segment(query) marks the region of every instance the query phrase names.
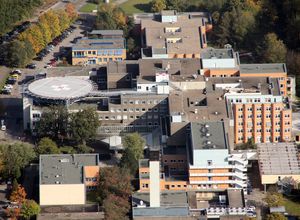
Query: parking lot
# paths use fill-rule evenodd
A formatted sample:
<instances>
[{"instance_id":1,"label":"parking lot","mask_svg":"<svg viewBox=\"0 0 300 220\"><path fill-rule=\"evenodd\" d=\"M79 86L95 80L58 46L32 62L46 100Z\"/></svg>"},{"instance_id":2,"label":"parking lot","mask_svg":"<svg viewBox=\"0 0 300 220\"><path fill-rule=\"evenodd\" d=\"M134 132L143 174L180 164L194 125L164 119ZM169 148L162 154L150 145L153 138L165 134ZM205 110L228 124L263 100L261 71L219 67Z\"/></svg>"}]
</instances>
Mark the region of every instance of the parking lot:
<instances>
[{"instance_id":1,"label":"parking lot","mask_svg":"<svg viewBox=\"0 0 300 220\"><path fill-rule=\"evenodd\" d=\"M74 44L74 39L79 37L83 37L83 31L81 30L79 25L73 25L74 28L71 33L69 32L64 32L69 34L63 36L67 36L63 39L62 37L57 39L53 45L53 46L50 52L43 57L43 59L39 61L35 60L32 63L36 64L36 69L45 69L46 65L49 69L50 68L58 63L62 61L62 58L68 56L65 52L64 48L69 48L73 46ZM58 62L52 63L51 62L52 60L56 58Z\"/></svg>"}]
</instances>

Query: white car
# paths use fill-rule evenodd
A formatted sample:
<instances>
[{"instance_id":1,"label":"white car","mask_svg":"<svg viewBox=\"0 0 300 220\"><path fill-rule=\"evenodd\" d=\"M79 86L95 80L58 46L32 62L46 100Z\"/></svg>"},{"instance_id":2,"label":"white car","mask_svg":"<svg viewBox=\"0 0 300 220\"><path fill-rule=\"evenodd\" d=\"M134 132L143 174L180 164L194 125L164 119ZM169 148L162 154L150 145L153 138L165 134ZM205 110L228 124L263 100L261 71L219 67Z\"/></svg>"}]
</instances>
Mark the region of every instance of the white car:
<instances>
[{"instance_id":1,"label":"white car","mask_svg":"<svg viewBox=\"0 0 300 220\"><path fill-rule=\"evenodd\" d=\"M52 68L52 66L48 64L43 67L47 69L49 68Z\"/></svg>"},{"instance_id":2,"label":"white car","mask_svg":"<svg viewBox=\"0 0 300 220\"><path fill-rule=\"evenodd\" d=\"M22 71L21 73L21 70L17 69L15 70L14 70L11 72L19 75L21 75Z\"/></svg>"},{"instance_id":3,"label":"white car","mask_svg":"<svg viewBox=\"0 0 300 220\"><path fill-rule=\"evenodd\" d=\"M7 84L4 86L4 89L12 89L13 87L13 85Z\"/></svg>"},{"instance_id":4,"label":"white car","mask_svg":"<svg viewBox=\"0 0 300 220\"><path fill-rule=\"evenodd\" d=\"M4 131L6 130L6 125L4 124L4 120L1 120L1 130Z\"/></svg>"}]
</instances>

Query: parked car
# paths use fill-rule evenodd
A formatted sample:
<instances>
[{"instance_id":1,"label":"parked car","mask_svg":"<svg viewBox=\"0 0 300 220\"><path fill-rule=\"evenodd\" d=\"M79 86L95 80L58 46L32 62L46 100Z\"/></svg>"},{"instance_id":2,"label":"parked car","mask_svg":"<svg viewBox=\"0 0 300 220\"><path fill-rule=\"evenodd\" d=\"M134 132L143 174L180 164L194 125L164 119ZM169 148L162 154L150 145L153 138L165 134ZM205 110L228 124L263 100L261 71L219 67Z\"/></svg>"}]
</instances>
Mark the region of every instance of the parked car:
<instances>
[{"instance_id":1,"label":"parked car","mask_svg":"<svg viewBox=\"0 0 300 220\"><path fill-rule=\"evenodd\" d=\"M12 74L16 74L21 75L22 74L21 70L17 69L15 70L14 70L10 73Z\"/></svg>"},{"instance_id":2,"label":"parked car","mask_svg":"<svg viewBox=\"0 0 300 220\"><path fill-rule=\"evenodd\" d=\"M7 84L5 86L4 84L4 89L12 89L13 87L13 85Z\"/></svg>"},{"instance_id":3,"label":"parked car","mask_svg":"<svg viewBox=\"0 0 300 220\"><path fill-rule=\"evenodd\" d=\"M26 66L26 68L31 69L36 69L37 65L33 63L29 64Z\"/></svg>"}]
</instances>

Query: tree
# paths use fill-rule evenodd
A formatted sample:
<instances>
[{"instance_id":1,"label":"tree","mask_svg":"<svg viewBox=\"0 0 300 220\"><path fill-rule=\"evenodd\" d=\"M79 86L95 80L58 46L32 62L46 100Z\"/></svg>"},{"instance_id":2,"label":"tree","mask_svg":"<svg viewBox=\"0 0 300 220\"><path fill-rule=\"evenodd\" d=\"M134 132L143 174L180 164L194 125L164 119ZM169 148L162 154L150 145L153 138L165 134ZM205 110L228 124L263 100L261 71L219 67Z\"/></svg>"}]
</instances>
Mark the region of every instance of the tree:
<instances>
[{"instance_id":1,"label":"tree","mask_svg":"<svg viewBox=\"0 0 300 220\"><path fill-rule=\"evenodd\" d=\"M99 125L100 125L99 121L98 116L94 109L90 108L88 108L81 111L72 114L70 118L71 118L70 123L70 129L71 137L79 143L85 144L86 140L93 138L96 136L96 132Z\"/></svg>"},{"instance_id":2,"label":"tree","mask_svg":"<svg viewBox=\"0 0 300 220\"><path fill-rule=\"evenodd\" d=\"M77 153L90 153L94 151L94 149L86 145L80 144L81 145L77 145L75 148Z\"/></svg>"},{"instance_id":3,"label":"tree","mask_svg":"<svg viewBox=\"0 0 300 220\"><path fill-rule=\"evenodd\" d=\"M105 3L107 4L100 4L98 10L97 16L95 24L95 28L100 29L121 29L125 30L127 28L126 26L127 18L124 12L118 7L114 4L110 3L109 4Z\"/></svg>"},{"instance_id":4,"label":"tree","mask_svg":"<svg viewBox=\"0 0 300 220\"><path fill-rule=\"evenodd\" d=\"M166 8L166 4L165 0L152 0L150 3L152 13L153 12L160 12Z\"/></svg>"},{"instance_id":5,"label":"tree","mask_svg":"<svg viewBox=\"0 0 300 220\"><path fill-rule=\"evenodd\" d=\"M138 168L138 161L143 158L144 154L143 154L145 143L144 139L137 133L127 134L123 139L123 145L125 150L121 159L120 166L124 167L129 169L132 175L135 175Z\"/></svg>"},{"instance_id":6,"label":"tree","mask_svg":"<svg viewBox=\"0 0 300 220\"><path fill-rule=\"evenodd\" d=\"M49 12L44 13L41 17L41 19L45 19L50 27L51 37L53 39L58 36L60 35L61 31L60 27L59 18L57 14L52 10L47 11Z\"/></svg>"},{"instance_id":7,"label":"tree","mask_svg":"<svg viewBox=\"0 0 300 220\"><path fill-rule=\"evenodd\" d=\"M272 193L268 192L266 198L264 200L268 205L270 207L275 207L282 206L284 203L283 195L280 193L274 193L276 192Z\"/></svg>"},{"instance_id":8,"label":"tree","mask_svg":"<svg viewBox=\"0 0 300 220\"><path fill-rule=\"evenodd\" d=\"M105 213L105 218L113 220L122 219L126 219L126 215L130 209L130 204L128 199L132 192L132 188L130 183L131 177L128 170L117 167L105 167L100 169L98 187L96 192L97 196L97 200L99 201L100 205L103 205Z\"/></svg>"},{"instance_id":9,"label":"tree","mask_svg":"<svg viewBox=\"0 0 300 220\"><path fill-rule=\"evenodd\" d=\"M124 198L121 198L112 194L110 194L104 201L103 208L104 206L105 214L105 219L108 220L116 220L123 219L123 220L130 219L126 216L130 207L130 204L128 203L128 199Z\"/></svg>"},{"instance_id":10,"label":"tree","mask_svg":"<svg viewBox=\"0 0 300 220\"><path fill-rule=\"evenodd\" d=\"M25 219L29 219L34 216L38 215L40 212L40 206L33 200L26 200L22 205L20 215L21 216Z\"/></svg>"},{"instance_id":11,"label":"tree","mask_svg":"<svg viewBox=\"0 0 300 220\"><path fill-rule=\"evenodd\" d=\"M60 147L59 149L61 153L66 154L74 154L79 153L75 150L77 149L75 149L71 146L62 146L64 147Z\"/></svg>"},{"instance_id":12,"label":"tree","mask_svg":"<svg viewBox=\"0 0 300 220\"><path fill-rule=\"evenodd\" d=\"M271 213L273 214L268 214L266 218L266 220L287 220L287 218L283 215L280 213Z\"/></svg>"},{"instance_id":13,"label":"tree","mask_svg":"<svg viewBox=\"0 0 300 220\"><path fill-rule=\"evenodd\" d=\"M23 204L21 203L25 202L26 198L26 194L25 189L21 186L19 185L16 190L12 191L11 195L10 196L10 200L19 204Z\"/></svg>"},{"instance_id":14,"label":"tree","mask_svg":"<svg viewBox=\"0 0 300 220\"><path fill-rule=\"evenodd\" d=\"M66 107L62 105L57 105L59 106L50 106L46 111L45 110L41 116L40 121L37 123L36 128L37 132L37 136L42 137L48 137L55 140L62 140L67 137L68 133L68 125L69 115L68 111Z\"/></svg>"},{"instance_id":15,"label":"tree","mask_svg":"<svg viewBox=\"0 0 300 220\"><path fill-rule=\"evenodd\" d=\"M0 154L3 161L3 166L4 166L3 170L1 174L5 179L12 178L19 178L21 175L21 169L22 169L26 166L33 160L37 157L32 146L28 144L22 143L15 143L13 144L8 144L0 145Z\"/></svg>"},{"instance_id":16,"label":"tree","mask_svg":"<svg viewBox=\"0 0 300 220\"><path fill-rule=\"evenodd\" d=\"M63 10L61 10L57 11L57 12L59 19L60 31L62 32L70 26L71 22L71 20L67 12Z\"/></svg>"},{"instance_id":17,"label":"tree","mask_svg":"<svg viewBox=\"0 0 300 220\"><path fill-rule=\"evenodd\" d=\"M184 11L185 11L188 6L188 4L186 0L166 0L165 2L168 10L175 10L179 12Z\"/></svg>"},{"instance_id":18,"label":"tree","mask_svg":"<svg viewBox=\"0 0 300 220\"><path fill-rule=\"evenodd\" d=\"M78 17L78 15L75 8L74 4L70 3L68 3L67 5L66 3L65 9L66 13L67 13L70 20L73 21Z\"/></svg>"},{"instance_id":19,"label":"tree","mask_svg":"<svg viewBox=\"0 0 300 220\"><path fill-rule=\"evenodd\" d=\"M47 137L43 138L42 138L39 142L36 149L36 153L39 155L44 154L58 154L60 153L60 149L59 149L54 141Z\"/></svg>"},{"instance_id":20,"label":"tree","mask_svg":"<svg viewBox=\"0 0 300 220\"><path fill-rule=\"evenodd\" d=\"M128 53L129 52L133 52L135 50L136 46L134 39L130 37L127 42Z\"/></svg>"},{"instance_id":21,"label":"tree","mask_svg":"<svg viewBox=\"0 0 300 220\"><path fill-rule=\"evenodd\" d=\"M39 24L38 24L40 29L43 34L43 38L44 44L47 44L51 42L52 40L50 28L48 22L43 19L40 18L39 20Z\"/></svg>"},{"instance_id":22,"label":"tree","mask_svg":"<svg viewBox=\"0 0 300 220\"><path fill-rule=\"evenodd\" d=\"M8 48L6 61L7 65L13 67L17 66L19 67L23 67L29 62L32 57L33 49L28 41L23 42L18 40L13 40L15 41L10 42Z\"/></svg>"},{"instance_id":23,"label":"tree","mask_svg":"<svg viewBox=\"0 0 300 220\"><path fill-rule=\"evenodd\" d=\"M272 63L285 62L287 50L285 45L282 40L278 39L277 35L274 33L270 33L265 36L261 51L262 55L262 58L264 62Z\"/></svg>"}]
</instances>

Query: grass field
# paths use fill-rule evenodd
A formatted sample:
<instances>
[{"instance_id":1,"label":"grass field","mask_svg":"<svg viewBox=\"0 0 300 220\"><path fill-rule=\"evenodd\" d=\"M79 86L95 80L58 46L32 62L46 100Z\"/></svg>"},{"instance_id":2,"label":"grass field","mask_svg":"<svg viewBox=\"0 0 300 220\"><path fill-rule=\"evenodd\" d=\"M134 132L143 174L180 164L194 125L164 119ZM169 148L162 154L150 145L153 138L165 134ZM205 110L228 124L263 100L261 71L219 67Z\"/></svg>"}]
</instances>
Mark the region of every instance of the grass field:
<instances>
[{"instance_id":1,"label":"grass field","mask_svg":"<svg viewBox=\"0 0 300 220\"><path fill-rule=\"evenodd\" d=\"M86 4L79 9L80 12L87 12L85 13L92 12L93 10L97 10L97 5L98 4L88 3Z\"/></svg>"},{"instance_id":2,"label":"grass field","mask_svg":"<svg viewBox=\"0 0 300 220\"><path fill-rule=\"evenodd\" d=\"M284 201L284 205L286 209L287 212L292 215L300 216L300 201L293 201L292 199L285 197Z\"/></svg>"},{"instance_id":3,"label":"grass field","mask_svg":"<svg viewBox=\"0 0 300 220\"><path fill-rule=\"evenodd\" d=\"M151 0L128 0L128 1L120 5L120 6L124 11L125 13L130 15L134 13L150 12L150 9L149 4Z\"/></svg>"}]
</instances>

